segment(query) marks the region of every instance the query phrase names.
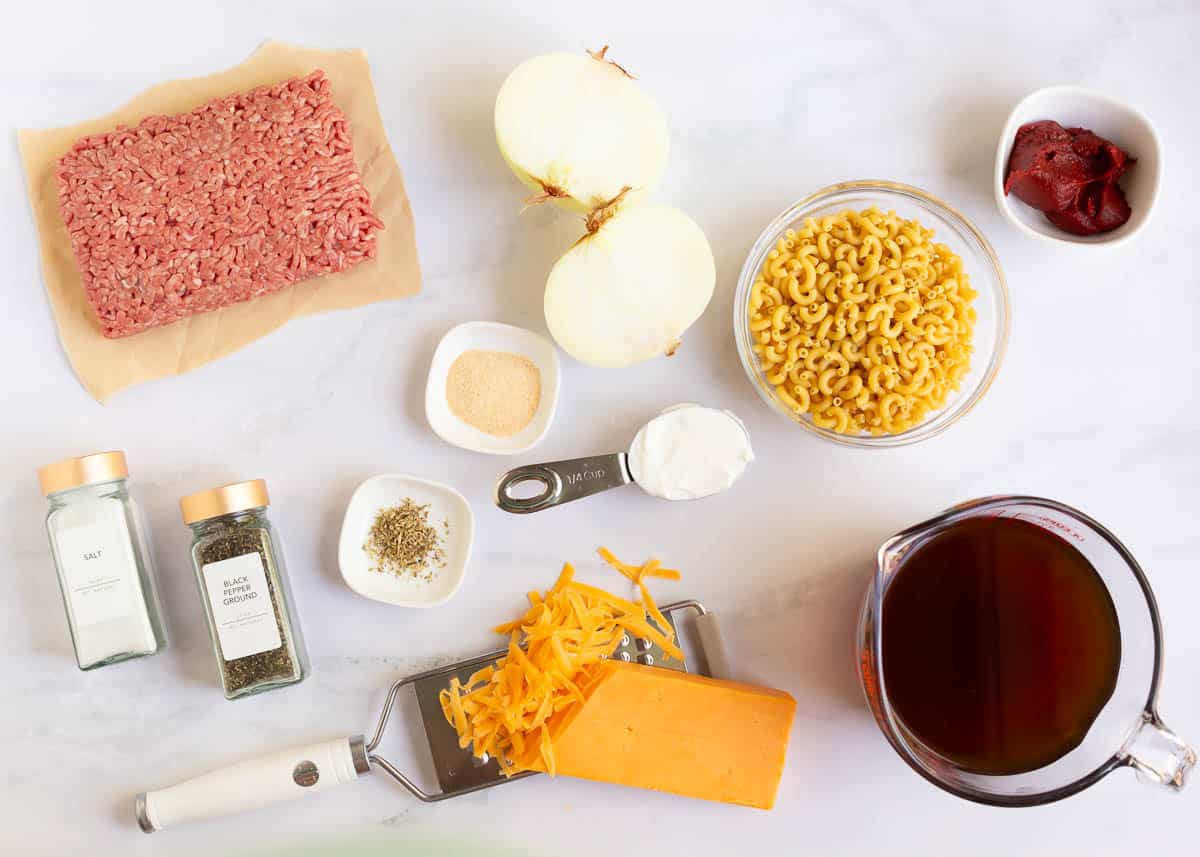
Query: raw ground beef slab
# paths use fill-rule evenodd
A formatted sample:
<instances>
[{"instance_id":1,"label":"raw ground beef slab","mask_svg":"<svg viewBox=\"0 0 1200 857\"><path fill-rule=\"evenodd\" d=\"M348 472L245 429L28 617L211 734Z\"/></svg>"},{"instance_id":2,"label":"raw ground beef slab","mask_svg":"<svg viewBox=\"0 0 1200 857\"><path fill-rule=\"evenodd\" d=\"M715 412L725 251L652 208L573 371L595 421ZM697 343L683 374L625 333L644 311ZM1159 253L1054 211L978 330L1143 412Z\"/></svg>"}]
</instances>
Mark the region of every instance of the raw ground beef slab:
<instances>
[{"instance_id":1,"label":"raw ground beef slab","mask_svg":"<svg viewBox=\"0 0 1200 857\"><path fill-rule=\"evenodd\" d=\"M186 114L147 117L136 126L83 137L59 160L56 173L60 205L86 295L105 337L118 338L284 289L306 278L345 271L376 255L375 230L382 228L356 166L345 115L332 101L332 85L321 71L212 101Z\"/></svg>"},{"instance_id":2,"label":"raw ground beef slab","mask_svg":"<svg viewBox=\"0 0 1200 857\"><path fill-rule=\"evenodd\" d=\"M146 88L110 112L58 127L17 131L29 202L37 232L43 284L65 358L87 392L102 403L129 387L187 373L234 354L300 317L360 309L420 294L421 280L414 219L402 172L387 138L366 54L358 49L326 51L268 40L240 64L203 76L162 82ZM334 102L347 118L362 184L368 189L374 211L387 228L376 232L376 257L370 262L328 277L312 278L254 300L230 305L120 339L105 338L87 297L59 203L56 162L82 137L106 133L119 126L136 127L145 117L181 115L216 99L308 75L321 68L333 86ZM299 341L318 343L322 337L322 325L305 325ZM30 351L28 360L54 360L51 352Z\"/></svg>"}]
</instances>

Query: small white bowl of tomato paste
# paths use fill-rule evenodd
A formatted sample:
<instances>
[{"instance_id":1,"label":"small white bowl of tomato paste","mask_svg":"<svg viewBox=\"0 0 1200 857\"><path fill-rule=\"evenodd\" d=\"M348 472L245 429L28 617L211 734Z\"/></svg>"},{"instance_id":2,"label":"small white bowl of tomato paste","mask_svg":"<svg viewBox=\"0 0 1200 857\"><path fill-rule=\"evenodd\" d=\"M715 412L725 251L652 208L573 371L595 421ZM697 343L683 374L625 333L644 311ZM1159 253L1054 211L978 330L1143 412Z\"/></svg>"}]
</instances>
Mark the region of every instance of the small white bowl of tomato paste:
<instances>
[{"instance_id":1,"label":"small white bowl of tomato paste","mask_svg":"<svg viewBox=\"0 0 1200 857\"><path fill-rule=\"evenodd\" d=\"M1036 90L1017 104L1010 115L998 143L994 175L994 192L1000 210L1019 229L1040 239L1073 244L1114 246L1131 240L1148 222L1159 191L1163 167L1162 146L1152 123L1141 112L1107 95L1078 86L1060 85Z\"/></svg>"}]
</instances>

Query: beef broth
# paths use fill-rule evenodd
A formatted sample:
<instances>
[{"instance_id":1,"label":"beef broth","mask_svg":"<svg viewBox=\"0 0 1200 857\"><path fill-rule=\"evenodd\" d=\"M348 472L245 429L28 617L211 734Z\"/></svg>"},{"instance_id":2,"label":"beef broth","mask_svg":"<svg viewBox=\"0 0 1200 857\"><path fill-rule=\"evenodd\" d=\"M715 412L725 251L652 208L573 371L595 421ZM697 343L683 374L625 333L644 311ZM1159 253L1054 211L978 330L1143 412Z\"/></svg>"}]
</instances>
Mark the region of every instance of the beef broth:
<instances>
[{"instance_id":1,"label":"beef broth","mask_svg":"<svg viewBox=\"0 0 1200 857\"><path fill-rule=\"evenodd\" d=\"M962 520L929 538L905 557L886 591L882 611L882 669L886 693L901 721L923 744L963 770L990 775L1013 775L1046 766L1078 746L1115 689L1120 660L1120 633L1115 607L1102 579L1083 554L1062 537L1028 521L1015 518L981 517Z\"/></svg>"}]
</instances>

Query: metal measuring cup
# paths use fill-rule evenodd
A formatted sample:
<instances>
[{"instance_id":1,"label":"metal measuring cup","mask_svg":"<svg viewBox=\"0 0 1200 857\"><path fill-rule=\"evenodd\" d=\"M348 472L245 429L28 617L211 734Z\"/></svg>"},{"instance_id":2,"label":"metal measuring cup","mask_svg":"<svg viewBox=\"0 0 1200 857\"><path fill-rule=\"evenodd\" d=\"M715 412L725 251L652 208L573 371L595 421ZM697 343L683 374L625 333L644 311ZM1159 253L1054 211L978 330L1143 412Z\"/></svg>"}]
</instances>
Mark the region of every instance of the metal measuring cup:
<instances>
[{"instance_id":1,"label":"metal measuring cup","mask_svg":"<svg viewBox=\"0 0 1200 857\"><path fill-rule=\"evenodd\" d=\"M510 513L525 514L539 511L629 484L635 484L653 496L659 496L639 484L630 463L632 453L653 423L660 418L680 409L704 407L696 404L684 403L667 408L640 428L630 445L630 451L522 466L508 471L500 479L495 490L495 501L498 507ZM513 494L514 489L530 483L540 485L540 490L531 497L518 497ZM749 433L744 424L733 414L727 411L720 411L741 429L749 446Z\"/></svg>"}]
</instances>

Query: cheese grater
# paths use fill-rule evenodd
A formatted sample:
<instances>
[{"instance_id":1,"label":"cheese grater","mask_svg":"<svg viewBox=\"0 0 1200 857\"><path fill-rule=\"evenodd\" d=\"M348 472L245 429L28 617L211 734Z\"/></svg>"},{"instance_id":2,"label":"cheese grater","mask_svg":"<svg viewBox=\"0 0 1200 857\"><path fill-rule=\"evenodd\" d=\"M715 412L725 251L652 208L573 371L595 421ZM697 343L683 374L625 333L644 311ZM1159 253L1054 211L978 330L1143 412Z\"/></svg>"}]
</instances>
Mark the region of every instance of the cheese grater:
<instances>
[{"instance_id":1,"label":"cheese grater","mask_svg":"<svg viewBox=\"0 0 1200 857\"><path fill-rule=\"evenodd\" d=\"M390 685L376 728L369 741L361 734L279 751L208 773L167 788L137 795L134 811L140 828L148 833L186 822L246 811L331 788L378 768L423 802L436 802L534 776L537 772L525 772L505 778L496 759L478 758L459 746L457 734L444 717L438 696L455 676L463 683L477 670L505 655L508 649L500 649L404 678ZM415 694L439 790L429 792L378 752L401 694L410 686ZM696 600L684 600L660 608L678 639L683 618L691 617L693 667L701 674L719 678L729 677L728 665L716 617ZM667 660L661 648L650 640L626 636L611 657L659 668L687 671L688 661Z\"/></svg>"}]
</instances>

